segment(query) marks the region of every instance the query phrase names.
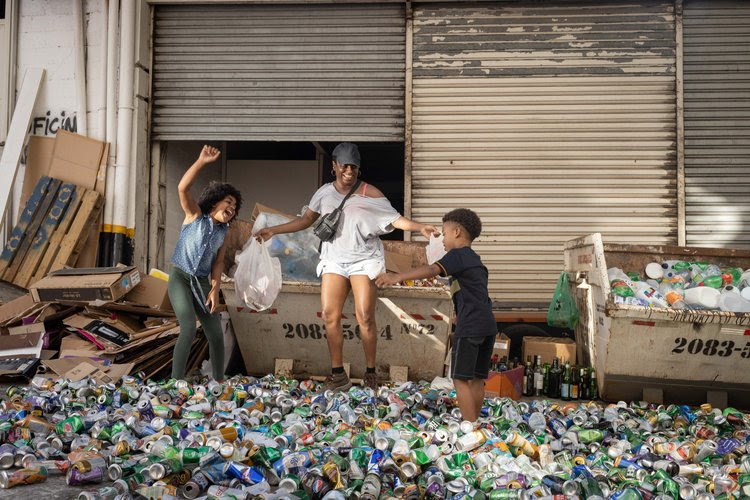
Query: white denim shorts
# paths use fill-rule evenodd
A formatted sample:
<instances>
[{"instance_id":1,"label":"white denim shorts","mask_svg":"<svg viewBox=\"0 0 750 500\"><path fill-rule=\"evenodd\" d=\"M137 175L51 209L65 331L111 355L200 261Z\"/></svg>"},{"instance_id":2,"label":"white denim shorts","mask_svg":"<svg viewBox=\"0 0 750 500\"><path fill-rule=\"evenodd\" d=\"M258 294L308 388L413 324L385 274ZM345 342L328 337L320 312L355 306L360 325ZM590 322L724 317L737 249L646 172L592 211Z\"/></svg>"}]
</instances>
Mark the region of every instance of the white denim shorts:
<instances>
[{"instance_id":1,"label":"white denim shorts","mask_svg":"<svg viewBox=\"0 0 750 500\"><path fill-rule=\"evenodd\" d=\"M354 275L367 275L370 279L374 279L379 275L386 272L385 264L383 259L366 259L357 262L349 263L338 263L327 260L321 260L317 267L317 275L321 276L324 274L337 274L348 278Z\"/></svg>"}]
</instances>

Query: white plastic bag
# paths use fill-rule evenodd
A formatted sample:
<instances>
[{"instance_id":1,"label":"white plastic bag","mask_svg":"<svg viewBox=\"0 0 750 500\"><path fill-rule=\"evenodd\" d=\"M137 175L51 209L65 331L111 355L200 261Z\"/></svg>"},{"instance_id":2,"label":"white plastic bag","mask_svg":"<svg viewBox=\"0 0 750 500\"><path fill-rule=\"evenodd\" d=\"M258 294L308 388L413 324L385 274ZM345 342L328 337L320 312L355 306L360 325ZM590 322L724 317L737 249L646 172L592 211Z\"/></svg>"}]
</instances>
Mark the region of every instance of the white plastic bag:
<instances>
[{"instance_id":1,"label":"white plastic bag","mask_svg":"<svg viewBox=\"0 0 750 500\"><path fill-rule=\"evenodd\" d=\"M445 250L443 240L443 235L441 234L437 237L432 234L430 236L429 242L426 248L426 255L428 264L432 265L443 257L447 253Z\"/></svg>"},{"instance_id":2,"label":"white plastic bag","mask_svg":"<svg viewBox=\"0 0 750 500\"><path fill-rule=\"evenodd\" d=\"M236 293L246 306L257 311L262 311L269 308L277 297L282 285L281 266L278 258L272 258L268 250L269 242L259 243L255 238L251 238L249 243L237 257L237 268L234 276Z\"/></svg>"}]
</instances>

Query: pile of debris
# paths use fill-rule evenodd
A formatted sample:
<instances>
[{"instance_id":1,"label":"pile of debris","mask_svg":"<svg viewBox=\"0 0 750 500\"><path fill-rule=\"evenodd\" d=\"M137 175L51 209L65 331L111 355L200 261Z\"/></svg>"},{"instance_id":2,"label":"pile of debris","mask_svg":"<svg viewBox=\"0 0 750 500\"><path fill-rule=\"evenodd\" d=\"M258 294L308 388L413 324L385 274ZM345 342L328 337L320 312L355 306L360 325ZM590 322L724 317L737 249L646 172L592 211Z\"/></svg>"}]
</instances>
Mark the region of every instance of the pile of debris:
<instances>
[{"instance_id":1,"label":"pile of debris","mask_svg":"<svg viewBox=\"0 0 750 500\"><path fill-rule=\"evenodd\" d=\"M74 268L55 271L31 285L28 293L0 307L0 376L30 377L38 373L50 373L73 380L91 377L103 383L112 383L130 373L141 373L147 377L166 376L171 365L172 352L179 330L167 293L167 282L160 277L142 274L135 266L118 266L109 268ZM195 369L207 355L207 343L203 336L196 336L188 369Z\"/></svg>"}]
</instances>

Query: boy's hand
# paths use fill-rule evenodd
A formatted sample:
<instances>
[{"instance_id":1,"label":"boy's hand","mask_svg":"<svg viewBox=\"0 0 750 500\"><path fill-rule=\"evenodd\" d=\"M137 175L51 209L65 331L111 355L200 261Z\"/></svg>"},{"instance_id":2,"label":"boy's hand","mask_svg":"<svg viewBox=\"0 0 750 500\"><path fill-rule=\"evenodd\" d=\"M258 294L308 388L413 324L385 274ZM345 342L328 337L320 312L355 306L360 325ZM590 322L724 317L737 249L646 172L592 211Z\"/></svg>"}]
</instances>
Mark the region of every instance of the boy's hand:
<instances>
[{"instance_id":1,"label":"boy's hand","mask_svg":"<svg viewBox=\"0 0 750 500\"><path fill-rule=\"evenodd\" d=\"M220 154L220 150L214 147L208 145L204 145L199 156L199 160L205 164L207 164L215 161L219 158Z\"/></svg>"},{"instance_id":2,"label":"boy's hand","mask_svg":"<svg viewBox=\"0 0 750 500\"><path fill-rule=\"evenodd\" d=\"M424 225L420 231L423 236L429 241L431 235L433 234L437 237L440 234L438 229L433 225Z\"/></svg>"},{"instance_id":3,"label":"boy's hand","mask_svg":"<svg viewBox=\"0 0 750 500\"><path fill-rule=\"evenodd\" d=\"M391 286L400 282L401 281L398 277L398 274L392 273L383 273L376 277L374 281L378 288L385 288Z\"/></svg>"}]
</instances>

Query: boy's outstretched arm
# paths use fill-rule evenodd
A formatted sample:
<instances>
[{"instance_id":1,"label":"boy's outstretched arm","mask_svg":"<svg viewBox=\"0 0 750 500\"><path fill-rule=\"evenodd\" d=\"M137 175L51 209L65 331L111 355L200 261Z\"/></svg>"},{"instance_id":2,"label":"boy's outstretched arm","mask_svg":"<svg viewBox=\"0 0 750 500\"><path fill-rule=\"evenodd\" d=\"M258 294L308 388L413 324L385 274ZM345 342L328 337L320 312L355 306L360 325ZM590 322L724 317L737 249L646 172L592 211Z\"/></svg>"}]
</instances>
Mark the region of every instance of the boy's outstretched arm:
<instances>
[{"instance_id":1,"label":"boy's outstretched arm","mask_svg":"<svg viewBox=\"0 0 750 500\"><path fill-rule=\"evenodd\" d=\"M431 265L425 265L411 270L404 273L384 273L376 277L375 284L380 288L384 288L395 284L404 281L419 279L430 278L440 275L443 269L437 264L433 264Z\"/></svg>"}]
</instances>

